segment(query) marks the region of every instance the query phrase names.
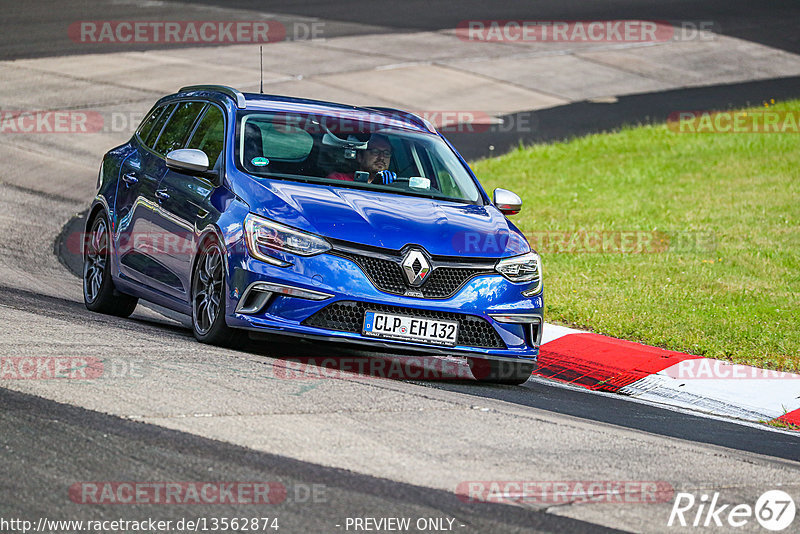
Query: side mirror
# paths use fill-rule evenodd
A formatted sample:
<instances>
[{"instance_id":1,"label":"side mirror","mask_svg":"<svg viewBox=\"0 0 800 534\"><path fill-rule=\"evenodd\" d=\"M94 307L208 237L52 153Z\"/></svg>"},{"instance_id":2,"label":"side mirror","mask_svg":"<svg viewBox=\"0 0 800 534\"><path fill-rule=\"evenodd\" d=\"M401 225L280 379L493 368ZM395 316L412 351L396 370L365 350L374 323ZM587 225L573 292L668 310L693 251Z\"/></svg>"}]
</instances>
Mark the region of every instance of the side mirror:
<instances>
[{"instance_id":1,"label":"side mirror","mask_svg":"<svg viewBox=\"0 0 800 534\"><path fill-rule=\"evenodd\" d=\"M168 153L166 157L166 164L168 168L177 171L192 174L198 173L204 175L208 173L210 164L207 156L203 151L196 149L178 149Z\"/></svg>"},{"instance_id":2,"label":"side mirror","mask_svg":"<svg viewBox=\"0 0 800 534\"><path fill-rule=\"evenodd\" d=\"M522 199L517 194L504 189L498 188L493 191L493 203L503 214L508 216L517 214L521 211L522 205Z\"/></svg>"}]
</instances>

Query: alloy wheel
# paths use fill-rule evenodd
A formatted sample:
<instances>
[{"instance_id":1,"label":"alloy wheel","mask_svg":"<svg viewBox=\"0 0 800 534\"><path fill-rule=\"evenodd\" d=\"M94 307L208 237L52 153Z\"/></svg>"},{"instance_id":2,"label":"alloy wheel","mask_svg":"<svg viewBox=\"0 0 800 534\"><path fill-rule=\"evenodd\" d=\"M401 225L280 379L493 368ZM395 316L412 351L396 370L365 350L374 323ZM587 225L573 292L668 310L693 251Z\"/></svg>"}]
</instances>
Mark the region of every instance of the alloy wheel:
<instances>
[{"instance_id":1,"label":"alloy wheel","mask_svg":"<svg viewBox=\"0 0 800 534\"><path fill-rule=\"evenodd\" d=\"M195 328L201 335L207 334L214 324L220 311L220 305L222 301L222 294L224 270L223 260L219 245L211 244L205 249L198 262L195 272L193 283L193 317Z\"/></svg>"},{"instance_id":2,"label":"alloy wheel","mask_svg":"<svg viewBox=\"0 0 800 534\"><path fill-rule=\"evenodd\" d=\"M94 302L99 296L104 278L108 254L108 234L106 220L102 217L97 217L93 223L90 238L86 244L86 252L84 258L84 274L83 279L85 297L88 302Z\"/></svg>"}]
</instances>

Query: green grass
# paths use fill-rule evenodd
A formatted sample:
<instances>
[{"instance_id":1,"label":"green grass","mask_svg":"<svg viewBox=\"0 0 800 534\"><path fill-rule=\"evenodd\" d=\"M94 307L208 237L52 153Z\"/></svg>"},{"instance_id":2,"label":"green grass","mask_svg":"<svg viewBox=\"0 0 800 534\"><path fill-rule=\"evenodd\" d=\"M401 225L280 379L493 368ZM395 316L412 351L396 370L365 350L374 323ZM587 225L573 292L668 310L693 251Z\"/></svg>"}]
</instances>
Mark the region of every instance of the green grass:
<instances>
[{"instance_id":1,"label":"green grass","mask_svg":"<svg viewBox=\"0 0 800 534\"><path fill-rule=\"evenodd\" d=\"M790 423L782 421L778 419L776 419L769 421L760 421L760 422L769 426L786 430L800 431L800 426Z\"/></svg>"},{"instance_id":2,"label":"green grass","mask_svg":"<svg viewBox=\"0 0 800 534\"><path fill-rule=\"evenodd\" d=\"M618 132L594 135L565 142L521 148L501 157L473 162L472 167L488 191L500 186L517 192L526 202L521 214L512 219L525 233L592 231L657 231L669 235L714 236L713 245L703 242L698 249L675 247L652 253L558 253L550 246L541 251L544 269L546 320L670 349L773 369L799 371L800 363L800 134L692 134L671 132L665 124L625 128ZM800 100L774 105L771 110L800 110Z\"/></svg>"}]
</instances>

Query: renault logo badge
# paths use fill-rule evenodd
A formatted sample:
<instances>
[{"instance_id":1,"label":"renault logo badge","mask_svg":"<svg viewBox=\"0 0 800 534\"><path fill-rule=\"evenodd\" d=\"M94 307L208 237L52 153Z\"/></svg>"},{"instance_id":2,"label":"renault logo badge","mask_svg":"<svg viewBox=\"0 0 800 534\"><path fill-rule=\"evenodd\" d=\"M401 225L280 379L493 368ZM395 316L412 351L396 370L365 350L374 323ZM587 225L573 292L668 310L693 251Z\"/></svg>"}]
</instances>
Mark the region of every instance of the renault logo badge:
<instances>
[{"instance_id":1,"label":"renault logo badge","mask_svg":"<svg viewBox=\"0 0 800 534\"><path fill-rule=\"evenodd\" d=\"M424 283L431 270L430 265L424 254L419 250L411 249L406 255L401 264L402 269L408 283L412 287L418 287Z\"/></svg>"}]
</instances>

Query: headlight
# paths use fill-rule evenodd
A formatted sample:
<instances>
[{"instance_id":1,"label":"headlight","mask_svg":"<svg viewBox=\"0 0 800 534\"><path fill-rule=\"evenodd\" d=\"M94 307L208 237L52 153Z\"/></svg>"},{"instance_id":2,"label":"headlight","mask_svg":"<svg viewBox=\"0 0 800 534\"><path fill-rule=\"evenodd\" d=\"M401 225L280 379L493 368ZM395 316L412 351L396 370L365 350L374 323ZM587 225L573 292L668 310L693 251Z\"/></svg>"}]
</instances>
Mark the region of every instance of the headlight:
<instances>
[{"instance_id":1,"label":"headlight","mask_svg":"<svg viewBox=\"0 0 800 534\"><path fill-rule=\"evenodd\" d=\"M272 251L280 251L303 256L312 256L330 250L331 246L325 239L249 213L245 220L245 232L248 249L251 254L258 259L274 265L286 266L290 265L269 253Z\"/></svg>"},{"instance_id":2,"label":"headlight","mask_svg":"<svg viewBox=\"0 0 800 534\"><path fill-rule=\"evenodd\" d=\"M515 283L536 282L536 286L526 291L527 294L532 295L536 293L541 287L542 282L540 257L534 251L523 255L500 260L496 265L496 270L510 281Z\"/></svg>"},{"instance_id":3,"label":"headlight","mask_svg":"<svg viewBox=\"0 0 800 534\"><path fill-rule=\"evenodd\" d=\"M99 191L100 188L103 180L104 172L104 160L101 164L100 169L98 175L96 186L96 190Z\"/></svg>"}]
</instances>

